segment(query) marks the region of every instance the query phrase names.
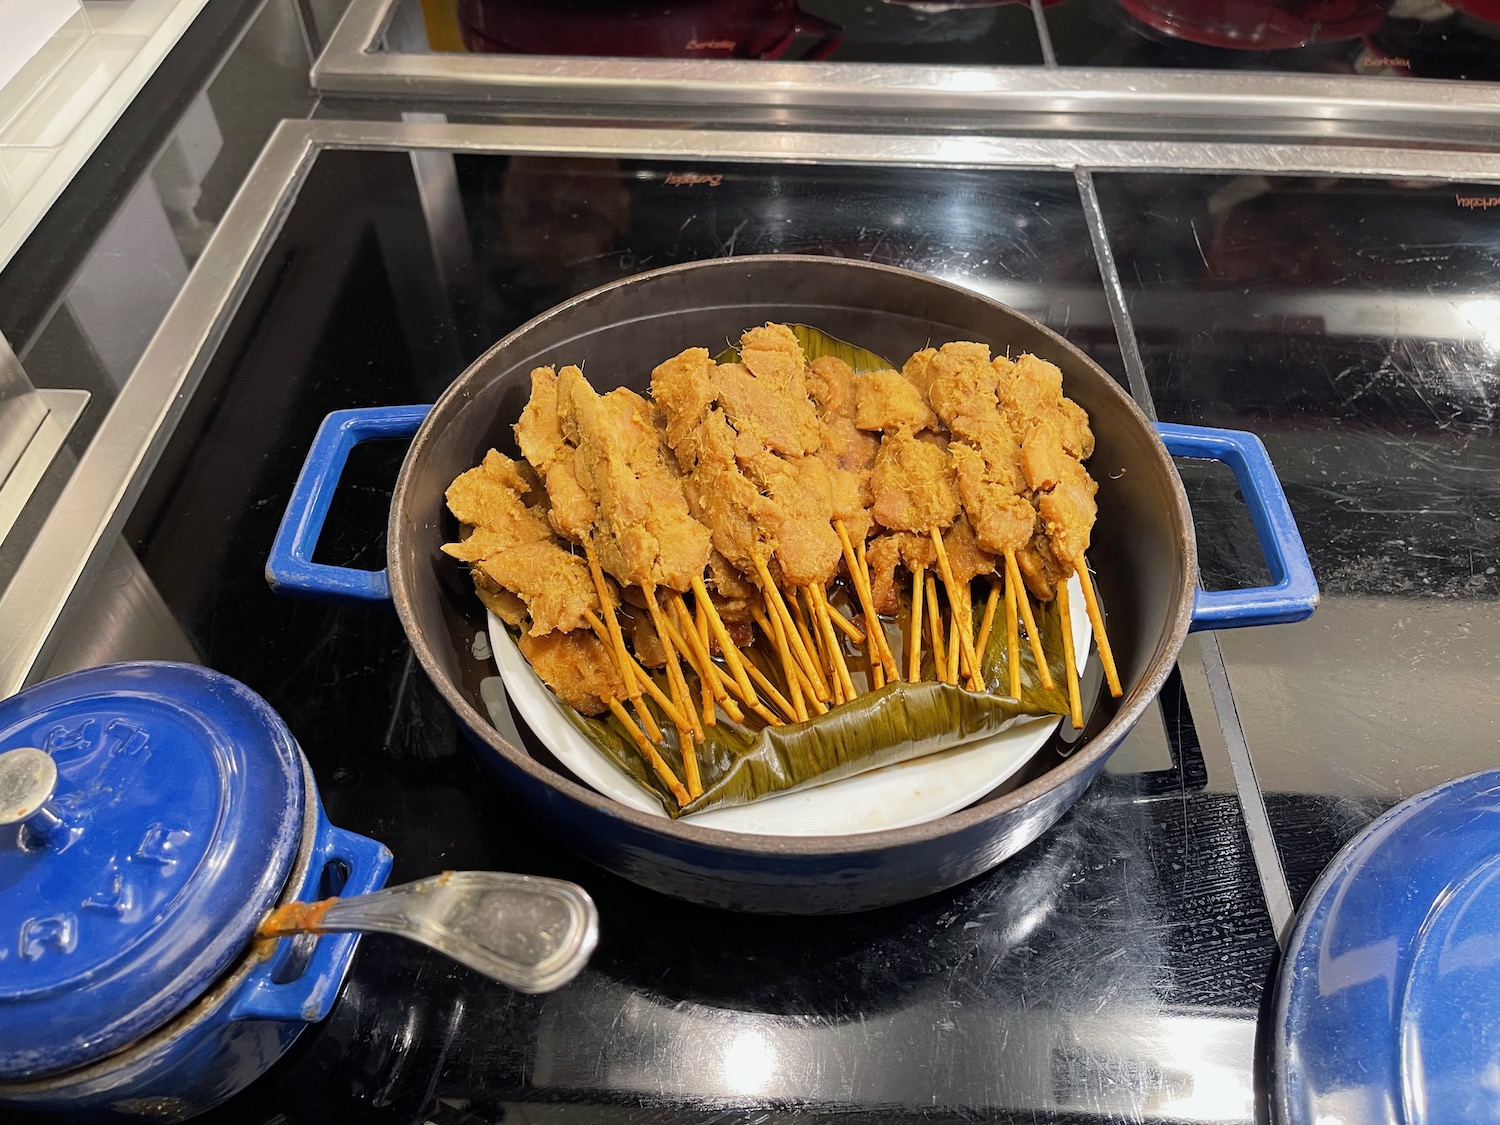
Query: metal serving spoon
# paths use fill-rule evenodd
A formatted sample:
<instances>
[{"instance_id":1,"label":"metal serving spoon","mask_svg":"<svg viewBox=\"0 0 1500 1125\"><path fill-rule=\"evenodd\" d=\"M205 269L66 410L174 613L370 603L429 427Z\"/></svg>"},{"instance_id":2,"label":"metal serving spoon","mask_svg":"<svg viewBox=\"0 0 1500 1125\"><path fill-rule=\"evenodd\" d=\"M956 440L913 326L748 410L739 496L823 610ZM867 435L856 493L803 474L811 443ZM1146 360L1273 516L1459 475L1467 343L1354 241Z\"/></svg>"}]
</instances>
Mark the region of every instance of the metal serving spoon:
<instances>
[{"instance_id":1,"label":"metal serving spoon","mask_svg":"<svg viewBox=\"0 0 1500 1125\"><path fill-rule=\"evenodd\" d=\"M302 933L352 932L393 934L422 943L521 992L542 993L562 987L581 971L598 942L598 914L593 901L580 886L548 878L493 872L446 872L434 877L358 896L286 904L273 911L258 927L257 937L276 938Z\"/></svg>"}]
</instances>

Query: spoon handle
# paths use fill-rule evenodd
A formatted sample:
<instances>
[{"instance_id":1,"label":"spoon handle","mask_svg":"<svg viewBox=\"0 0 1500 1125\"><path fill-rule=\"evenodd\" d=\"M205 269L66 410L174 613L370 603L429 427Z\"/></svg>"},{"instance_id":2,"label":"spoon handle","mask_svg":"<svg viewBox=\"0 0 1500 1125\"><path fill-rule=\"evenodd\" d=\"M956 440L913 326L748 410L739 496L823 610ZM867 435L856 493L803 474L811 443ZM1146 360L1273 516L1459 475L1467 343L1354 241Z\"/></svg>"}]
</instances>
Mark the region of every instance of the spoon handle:
<instances>
[{"instance_id":1,"label":"spoon handle","mask_svg":"<svg viewBox=\"0 0 1500 1125\"><path fill-rule=\"evenodd\" d=\"M572 980L584 966L598 941L598 915L594 904L583 888L560 880L496 872L446 872L437 876L359 896L287 905L264 920L258 933L265 938L305 932L354 932L395 934L424 944L519 991L537 993L555 990Z\"/></svg>"}]
</instances>

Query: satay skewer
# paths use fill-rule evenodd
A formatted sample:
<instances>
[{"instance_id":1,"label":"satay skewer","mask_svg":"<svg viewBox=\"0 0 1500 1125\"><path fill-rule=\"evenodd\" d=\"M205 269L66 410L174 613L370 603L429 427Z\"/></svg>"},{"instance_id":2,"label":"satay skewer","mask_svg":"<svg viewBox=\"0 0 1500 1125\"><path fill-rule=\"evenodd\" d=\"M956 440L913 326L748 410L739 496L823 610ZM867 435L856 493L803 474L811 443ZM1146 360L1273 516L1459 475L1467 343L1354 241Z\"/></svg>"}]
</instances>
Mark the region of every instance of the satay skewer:
<instances>
[{"instance_id":1,"label":"satay skewer","mask_svg":"<svg viewBox=\"0 0 1500 1125\"><path fill-rule=\"evenodd\" d=\"M813 715L820 716L827 713L829 707L828 703L818 697L813 683L799 663L795 660L791 663L795 673L795 677L807 707ZM784 623L778 617L773 619L784 634L785 630Z\"/></svg>"},{"instance_id":2,"label":"satay skewer","mask_svg":"<svg viewBox=\"0 0 1500 1125\"><path fill-rule=\"evenodd\" d=\"M941 682L949 682L947 678L947 670L945 633L941 615L934 577L930 571L925 574L925 589L927 601L927 615L930 641L934 656L936 678Z\"/></svg>"},{"instance_id":3,"label":"satay skewer","mask_svg":"<svg viewBox=\"0 0 1500 1125\"><path fill-rule=\"evenodd\" d=\"M689 659L701 682L707 686L714 700L721 703L730 699L726 684L733 682L732 677L724 676L719 668L712 663L710 646L695 626L693 615L679 593L672 598L672 609L681 628L681 633L674 632L674 636L680 638L684 647L684 656ZM668 626L676 628L669 619Z\"/></svg>"},{"instance_id":4,"label":"satay skewer","mask_svg":"<svg viewBox=\"0 0 1500 1125\"><path fill-rule=\"evenodd\" d=\"M941 534L937 527L931 527L930 534L936 554L940 572L948 594L954 629L959 631L960 647L969 667L969 685L972 690L983 690L977 672L979 665L974 653L971 612L966 590L961 590L955 579ZM957 673L955 669L950 675L950 682L957 682Z\"/></svg>"},{"instance_id":5,"label":"satay skewer","mask_svg":"<svg viewBox=\"0 0 1500 1125\"><path fill-rule=\"evenodd\" d=\"M693 575L692 588L698 602L704 606L711 629L719 643L727 665L744 693L747 700L755 699L756 695L747 675L739 653L708 593L701 575Z\"/></svg>"},{"instance_id":6,"label":"satay skewer","mask_svg":"<svg viewBox=\"0 0 1500 1125\"><path fill-rule=\"evenodd\" d=\"M1040 635L1020 573L1014 552L1006 551L1005 558L1008 579L1012 586L1021 618L1027 630L1028 640L1036 662L1038 674L1044 689L1051 690L1056 686L1041 644Z\"/></svg>"},{"instance_id":7,"label":"satay skewer","mask_svg":"<svg viewBox=\"0 0 1500 1125\"><path fill-rule=\"evenodd\" d=\"M832 626L850 639L851 643L857 646L862 646L867 638L865 633L828 600L825 592L822 599Z\"/></svg>"},{"instance_id":8,"label":"satay skewer","mask_svg":"<svg viewBox=\"0 0 1500 1125\"><path fill-rule=\"evenodd\" d=\"M768 639L781 661L793 714L798 722L807 721L807 710L803 698L798 667L782 633L780 619L772 609L769 617L757 607L751 607L752 618Z\"/></svg>"},{"instance_id":9,"label":"satay skewer","mask_svg":"<svg viewBox=\"0 0 1500 1125\"><path fill-rule=\"evenodd\" d=\"M627 696L633 700L638 698L642 690L637 684L630 668L630 661L616 615L615 607L608 591L608 587L590 539L585 535L582 542L588 567L601 605L602 615L609 633L611 652L615 659L617 669L625 685Z\"/></svg>"},{"instance_id":10,"label":"satay skewer","mask_svg":"<svg viewBox=\"0 0 1500 1125\"><path fill-rule=\"evenodd\" d=\"M1122 688L1092 581L1086 559L1081 554L1075 562L1075 568L1078 575L1101 664L1112 698L1122 696Z\"/></svg>"},{"instance_id":11,"label":"satay skewer","mask_svg":"<svg viewBox=\"0 0 1500 1125\"><path fill-rule=\"evenodd\" d=\"M818 635L813 632L808 622L806 613L795 592L787 602L790 608L796 636L812 657L812 669L818 697L825 702L837 703L833 690L833 682L825 675L823 667L823 654Z\"/></svg>"},{"instance_id":12,"label":"satay skewer","mask_svg":"<svg viewBox=\"0 0 1500 1125\"><path fill-rule=\"evenodd\" d=\"M1071 722L1075 729L1081 729L1083 724L1078 671L1075 656L1067 580L1058 583L1056 597L1062 621L1062 636L1069 700Z\"/></svg>"},{"instance_id":13,"label":"satay skewer","mask_svg":"<svg viewBox=\"0 0 1500 1125\"><path fill-rule=\"evenodd\" d=\"M753 661L747 661L746 666L747 672L766 697L781 712L785 722L796 722L795 711L792 705L769 678L765 675ZM778 718L774 725L785 725Z\"/></svg>"},{"instance_id":14,"label":"satay skewer","mask_svg":"<svg viewBox=\"0 0 1500 1125\"><path fill-rule=\"evenodd\" d=\"M693 743L703 741L704 733L680 664L676 646L668 634L666 620L657 604L655 590L647 590L646 595L647 606L666 657L666 671L673 698L688 721L687 728L678 728L682 743L681 749L689 792L693 793L695 787L692 780L697 771L693 750Z\"/></svg>"},{"instance_id":15,"label":"satay skewer","mask_svg":"<svg viewBox=\"0 0 1500 1125\"><path fill-rule=\"evenodd\" d=\"M882 656L883 677L893 682L901 682L901 662L895 657L879 615L876 613L874 617L867 620L867 634L873 629L879 643ZM873 592L869 573L865 541L861 539L856 545L856 552L866 592L869 597L873 611Z\"/></svg>"},{"instance_id":16,"label":"satay skewer","mask_svg":"<svg viewBox=\"0 0 1500 1125\"><path fill-rule=\"evenodd\" d=\"M712 661L705 648L699 647L700 638L691 625L691 617L684 606L677 611L685 623L685 631L681 631L670 617L664 618L665 627L673 642L683 654L701 681L708 681L720 707L736 722L743 721L744 714L734 700L740 689L732 677L724 676Z\"/></svg>"},{"instance_id":17,"label":"satay skewer","mask_svg":"<svg viewBox=\"0 0 1500 1125\"><path fill-rule=\"evenodd\" d=\"M867 647L873 660L877 660L893 679L897 676L896 663L885 639L878 615L875 611L870 581L861 543L857 552L842 520L834 520L834 527L840 538L847 567L865 618Z\"/></svg>"},{"instance_id":18,"label":"satay skewer","mask_svg":"<svg viewBox=\"0 0 1500 1125\"><path fill-rule=\"evenodd\" d=\"M1019 699L1021 687L1021 676L1018 625L1017 590L1007 573L1005 584L1007 643L1007 654L1010 692L1013 698Z\"/></svg>"},{"instance_id":19,"label":"satay skewer","mask_svg":"<svg viewBox=\"0 0 1500 1125\"><path fill-rule=\"evenodd\" d=\"M662 692L647 672L627 652L626 656L634 674L652 700L662 709L669 721L680 728L686 726L687 722L666 694ZM606 625L590 610L584 609L584 616L607 651L611 646L611 640Z\"/></svg>"},{"instance_id":20,"label":"satay skewer","mask_svg":"<svg viewBox=\"0 0 1500 1125\"><path fill-rule=\"evenodd\" d=\"M626 730L656 774L672 793L680 808L686 806L691 799L687 791L655 747L645 736L626 712L618 699L609 699L608 703L611 711Z\"/></svg>"},{"instance_id":21,"label":"satay skewer","mask_svg":"<svg viewBox=\"0 0 1500 1125\"><path fill-rule=\"evenodd\" d=\"M1001 590L1001 585L991 580L989 584L989 592L984 613L982 617L979 633L975 643L976 653L982 662L984 658L996 613Z\"/></svg>"},{"instance_id":22,"label":"satay skewer","mask_svg":"<svg viewBox=\"0 0 1500 1125\"><path fill-rule=\"evenodd\" d=\"M799 634L781 593L772 580L766 565L757 555L752 560L756 569L762 590L770 604L773 614L778 617L783 627L785 638L800 665L816 689L816 697L825 703L830 696L826 685L820 682L816 664Z\"/></svg>"},{"instance_id":23,"label":"satay skewer","mask_svg":"<svg viewBox=\"0 0 1500 1125\"><path fill-rule=\"evenodd\" d=\"M961 620L957 607L950 602L949 625L947 636L947 651L945 681L951 684L957 684L959 676L960 654L961 650L959 634L961 630Z\"/></svg>"},{"instance_id":24,"label":"satay skewer","mask_svg":"<svg viewBox=\"0 0 1500 1125\"><path fill-rule=\"evenodd\" d=\"M925 569L920 563L913 572L913 580L909 652L909 682L916 683L921 679L921 668L920 657L922 641L922 634L924 595L923 577Z\"/></svg>"},{"instance_id":25,"label":"satay skewer","mask_svg":"<svg viewBox=\"0 0 1500 1125\"><path fill-rule=\"evenodd\" d=\"M833 611L827 602L826 594L822 587L815 584L811 588L812 598L824 628L827 649L831 658L832 670L836 672L842 684L847 701L852 701L858 694L847 666L847 662L833 624Z\"/></svg>"},{"instance_id":26,"label":"satay skewer","mask_svg":"<svg viewBox=\"0 0 1500 1125\"><path fill-rule=\"evenodd\" d=\"M700 678L701 703L704 727L717 725L717 710L713 687L713 680ZM703 650L708 651L710 631L704 607L699 605L694 620L699 645ZM674 605L680 615L685 614L686 610L680 592L675 597Z\"/></svg>"}]
</instances>

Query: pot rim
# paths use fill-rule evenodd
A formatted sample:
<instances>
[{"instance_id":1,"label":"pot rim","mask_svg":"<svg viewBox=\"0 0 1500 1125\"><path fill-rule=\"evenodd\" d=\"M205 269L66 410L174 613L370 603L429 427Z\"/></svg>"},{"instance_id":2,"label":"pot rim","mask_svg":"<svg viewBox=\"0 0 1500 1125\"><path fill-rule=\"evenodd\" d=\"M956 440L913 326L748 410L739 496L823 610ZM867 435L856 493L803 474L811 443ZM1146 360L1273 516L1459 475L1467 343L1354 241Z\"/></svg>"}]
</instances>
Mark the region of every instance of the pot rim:
<instances>
[{"instance_id":1,"label":"pot rim","mask_svg":"<svg viewBox=\"0 0 1500 1125\"><path fill-rule=\"evenodd\" d=\"M65 1096L78 1084L90 1083L165 1050L199 1024L209 1019L239 990L248 975L262 964L270 949L253 940L251 946L197 998L166 1023L116 1051L78 1067L27 1081L0 1084L0 1099L25 1096L31 1100L52 1092ZM310 765L300 747L298 753L304 784L303 814L297 852L275 905L279 906L296 899L310 871L319 818L319 798Z\"/></svg>"},{"instance_id":2,"label":"pot rim","mask_svg":"<svg viewBox=\"0 0 1500 1125\"><path fill-rule=\"evenodd\" d=\"M959 833L1014 812L1088 770L1110 753L1159 692L1185 641L1191 618L1198 571L1195 529L1184 487L1167 450L1144 412L1113 378L1079 348L1033 318L973 290L919 272L881 264L815 255L769 254L700 260L645 271L590 289L528 320L485 351L440 395L417 432L402 463L393 494L387 534L388 577L392 601L408 639L428 677L453 712L494 751L537 780L565 796L645 832L672 838L687 844L755 857L819 857L863 854L925 843ZM524 748L511 745L438 667L430 641L417 627L398 539L416 465L438 434L433 421L452 400L470 397L468 391L492 358L539 325L569 313L610 290L661 275L772 262L789 266L805 263L879 272L943 287L966 299L979 299L1026 323L1094 372L1141 429L1169 471L1172 501L1182 530L1183 584L1163 647L1105 727L1084 739L1061 763L1019 788L919 825L851 835L779 836L735 832L705 827L628 808L534 759Z\"/></svg>"}]
</instances>

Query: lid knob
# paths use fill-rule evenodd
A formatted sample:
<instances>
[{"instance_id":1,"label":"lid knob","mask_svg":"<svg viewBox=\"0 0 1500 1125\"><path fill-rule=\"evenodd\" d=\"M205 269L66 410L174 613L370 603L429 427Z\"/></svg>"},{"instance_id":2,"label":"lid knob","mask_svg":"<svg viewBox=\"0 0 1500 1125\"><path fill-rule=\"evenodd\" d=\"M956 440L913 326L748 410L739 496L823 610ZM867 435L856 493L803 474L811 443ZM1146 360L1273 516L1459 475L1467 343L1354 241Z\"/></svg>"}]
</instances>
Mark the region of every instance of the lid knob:
<instances>
[{"instance_id":1,"label":"lid knob","mask_svg":"<svg viewBox=\"0 0 1500 1125\"><path fill-rule=\"evenodd\" d=\"M58 780L58 772L52 756L36 748L19 748L0 753L0 828L19 823L43 841L65 842L70 832L51 800Z\"/></svg>"}]
</instances>

